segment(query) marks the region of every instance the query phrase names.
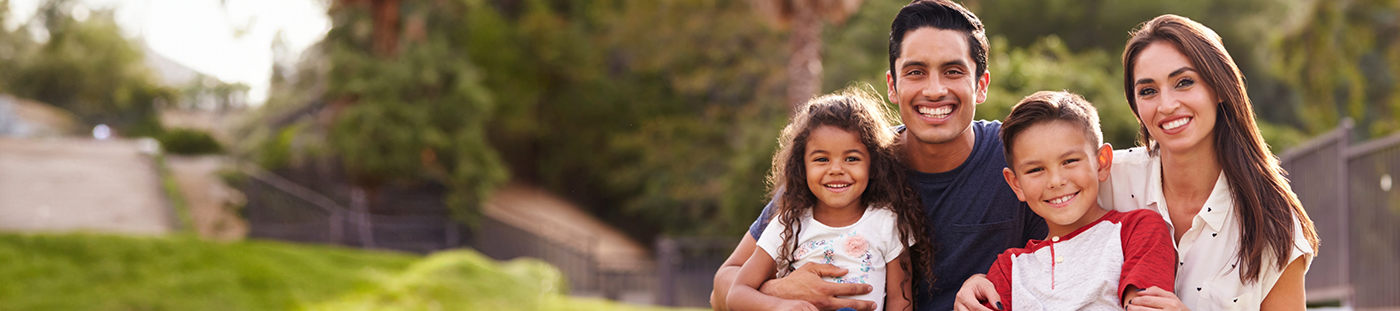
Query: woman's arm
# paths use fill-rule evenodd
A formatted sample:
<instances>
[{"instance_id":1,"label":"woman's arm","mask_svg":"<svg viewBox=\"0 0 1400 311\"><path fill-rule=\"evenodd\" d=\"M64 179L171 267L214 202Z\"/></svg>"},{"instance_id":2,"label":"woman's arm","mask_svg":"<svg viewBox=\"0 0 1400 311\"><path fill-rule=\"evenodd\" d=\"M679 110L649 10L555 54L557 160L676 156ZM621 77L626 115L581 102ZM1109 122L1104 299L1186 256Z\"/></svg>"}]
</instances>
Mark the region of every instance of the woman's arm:
<instances>
[{"instance_id":1,"label":"woman's arm","mask_svg":"<svg viewBox=\"0 0 1400 311\"><path fill-rule=\"evenodd\" d=\"M763 294L757 290L763 283L771 278L775 270L775 264L773 259L763 248L755 248L752 255L739 269L738 273L734 277L734 284L730 286L726 301L727 307L731 310L806 310L817 311L816 307L810 303L798 300L787 300Z\"/></svg>"},{"instance_id":2,"label":"woman's arm","mask_svg":"<svg viewBox=\"0 0 1400 311\"><path fill-rule=\"evenodd\" d=\"M907 249L895 259L886 264L886 294L884 310L891 310L895 311L908 310L913 310L913 304L911 300L913 298L912 281L906 282L914 272L903 270L906 265L912 267L909 257Z\"/></svg>"},{"instance_id":3,"label":"woman's arm","mask_svg":"<svg viewBox=\"0 0 1400 311\"><path fill-rule=\"evenodd\" d=\"M1270 290L1261 304L1261 310L1305 310L1306 306L1305 287L1304 283L1307 266L1308 255L1304 255L1295 259L1283 270L1282 274L1271 290Z\"/></svg>"}]
</instances>

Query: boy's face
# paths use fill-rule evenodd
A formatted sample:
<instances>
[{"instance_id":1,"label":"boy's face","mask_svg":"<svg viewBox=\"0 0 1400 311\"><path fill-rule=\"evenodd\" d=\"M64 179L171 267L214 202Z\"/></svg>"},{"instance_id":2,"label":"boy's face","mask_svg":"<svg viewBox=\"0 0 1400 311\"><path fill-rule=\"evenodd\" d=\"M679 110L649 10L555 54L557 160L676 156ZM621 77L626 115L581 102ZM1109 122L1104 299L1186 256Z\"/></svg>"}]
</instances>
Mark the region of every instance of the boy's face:
<instances>
[{"instance_id":1,"label":"boy's face","mask_svg":"<svg viewBox=\"0 0 1400 311\"><path fill-rule=\"evenodd\" d=\"M1003 172L1006 180L1020 200L1027 202L1031 209L1046 220L1051 236L1063 236L1094 221L1107 212L1097 205L1099 182L1108 180L1112 158L1112 149L1107 143L1097 147L1086 138L1084 129L1068 121L1051 121L1032 125L1020 133L1013 143L1013 162Z\"/></svg>"},{"instance_id":2,"label":"boy's face","mask_svg":"<svg viewBox=\"0 0 1400 311\"><path fill-rule=\"evenodd\" d=\"M898 105L901 118L911 136L924 144L944 144L961 136L971 125L976 105L985 101L990 75L985 73L979 79L976 73L976 64L969 54L970 48L966 33L959 31L924 27L906 33L899 56L895 61L894 72L887 72L888 98Z\"/></svg>"}]
</instances>

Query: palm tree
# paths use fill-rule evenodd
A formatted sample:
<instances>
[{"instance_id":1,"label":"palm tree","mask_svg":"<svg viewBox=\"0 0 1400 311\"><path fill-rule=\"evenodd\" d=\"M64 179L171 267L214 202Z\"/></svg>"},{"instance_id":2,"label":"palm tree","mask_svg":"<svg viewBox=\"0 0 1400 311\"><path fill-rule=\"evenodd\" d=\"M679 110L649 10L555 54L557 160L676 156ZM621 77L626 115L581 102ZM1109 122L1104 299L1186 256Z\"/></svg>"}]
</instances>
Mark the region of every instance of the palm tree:
<instances>
[{"instance_id":1,"label":"palm tree","mask_svg":"<svg viewBox=\"0 0 1400 311\"><path fill-rule=\"evenodd\" d=\"M787 96L789 105L794 106L818 94L820 90L822 68L820 51L822 43L821 39L822 23L823 19L833 23L841 23L858 9L863 0L753 0L756 10L777 27L790 29L789 40L790 57L786 71L788 78Z\"/></svg>"}]
</instances>

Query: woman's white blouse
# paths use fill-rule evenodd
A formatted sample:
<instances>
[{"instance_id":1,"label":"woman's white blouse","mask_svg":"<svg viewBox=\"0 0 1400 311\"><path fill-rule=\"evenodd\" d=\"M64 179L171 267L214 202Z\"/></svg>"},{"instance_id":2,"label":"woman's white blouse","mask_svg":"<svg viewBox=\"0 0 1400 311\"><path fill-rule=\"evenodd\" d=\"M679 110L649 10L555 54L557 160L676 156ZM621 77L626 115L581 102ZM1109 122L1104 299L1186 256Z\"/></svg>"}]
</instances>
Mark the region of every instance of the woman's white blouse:
<instances>
[{"instance_id":1,"label":"woman's white blouse","mask_svg":"<svg viewBox=\"0 0 1400 311\"><path fill-rule=\"evenodd\" d=\"M1099 201L1102 206L1124 212L1145 208L1157 211L1174 231L1177 225L1189 225L1190 229L1183 235L1177 244L1178 264L1175 293L1187 307L1193 310L1256 310L1282 274L1283 267L1274 266L1271 252L1265 252L1263 275L1258 282L1247 284L1241 283L1236 255L1240 241L1240 224L1234 211L1235 206L1228 182L1222 172L1206 202L1190 224L1173 224L1163 194L1160 157L1151 157L1143 147L1115 151L1110 179L1100 184ZM1295 221L1294 247L1288 262L1292 262L1302 256L1306 267L1310 266L1313 251L1303 234L1300 221Z\"/></svg>"}]
</instances>

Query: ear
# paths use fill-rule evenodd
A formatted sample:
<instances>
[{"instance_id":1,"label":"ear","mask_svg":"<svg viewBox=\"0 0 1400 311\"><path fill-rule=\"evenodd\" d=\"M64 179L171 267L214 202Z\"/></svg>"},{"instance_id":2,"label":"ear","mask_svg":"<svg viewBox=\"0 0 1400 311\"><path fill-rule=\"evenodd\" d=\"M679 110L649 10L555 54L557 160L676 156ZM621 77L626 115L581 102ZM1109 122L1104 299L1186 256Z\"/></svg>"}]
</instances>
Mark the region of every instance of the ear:
<instances>
[{"instance_id":1,"label":"ear","mask_svg":"<svg viewBox=\"0 0 1400 311\"><path fill-rule=\"evenodd\" d=\"M890 71L886 71L887 93L887 97L889 101L898 105L900 104L897 95L895 81Z\"/></svg>"},{"instance_id":2,"label":"ear","mask_svg":"<svg viewBox=\"0 0 1400 311\"><path fill-rule=\"evenodd\" d=\"M1096 157L1098 165L1098 181L1103 182L1109 178L1111 174L1111 168L1113 160L1113 150L1111 144L1105 143L1098 148Z\"/></svg>"},{"instance_id":3,"label":"ear","mask_svg":"<svg viewBox=\"0 0 1400 311\"><path fill-rule=\"evenodd\" d=\"M1010 187L1016 195L1020 201L1024 202L1026 201L1024 193L1019 184L1018 178L1012 170L1008 167L1009 168L1003 168L1003 176L1005 180Z\"/></svg>"},{"instance_id":4,"label":"ear","mask_svg":"<svg viewBox=\"0 0 1400 311\"><path fill-rule=\"evenodd\" d=\"M975 104L979 104L983 103L987 99L988 91L988 86L990 85L991 75L990 71L986 71L981 75L981 79L978 79L977 84L977 91L975 97Z\"/></svg>"}]
</instances>

